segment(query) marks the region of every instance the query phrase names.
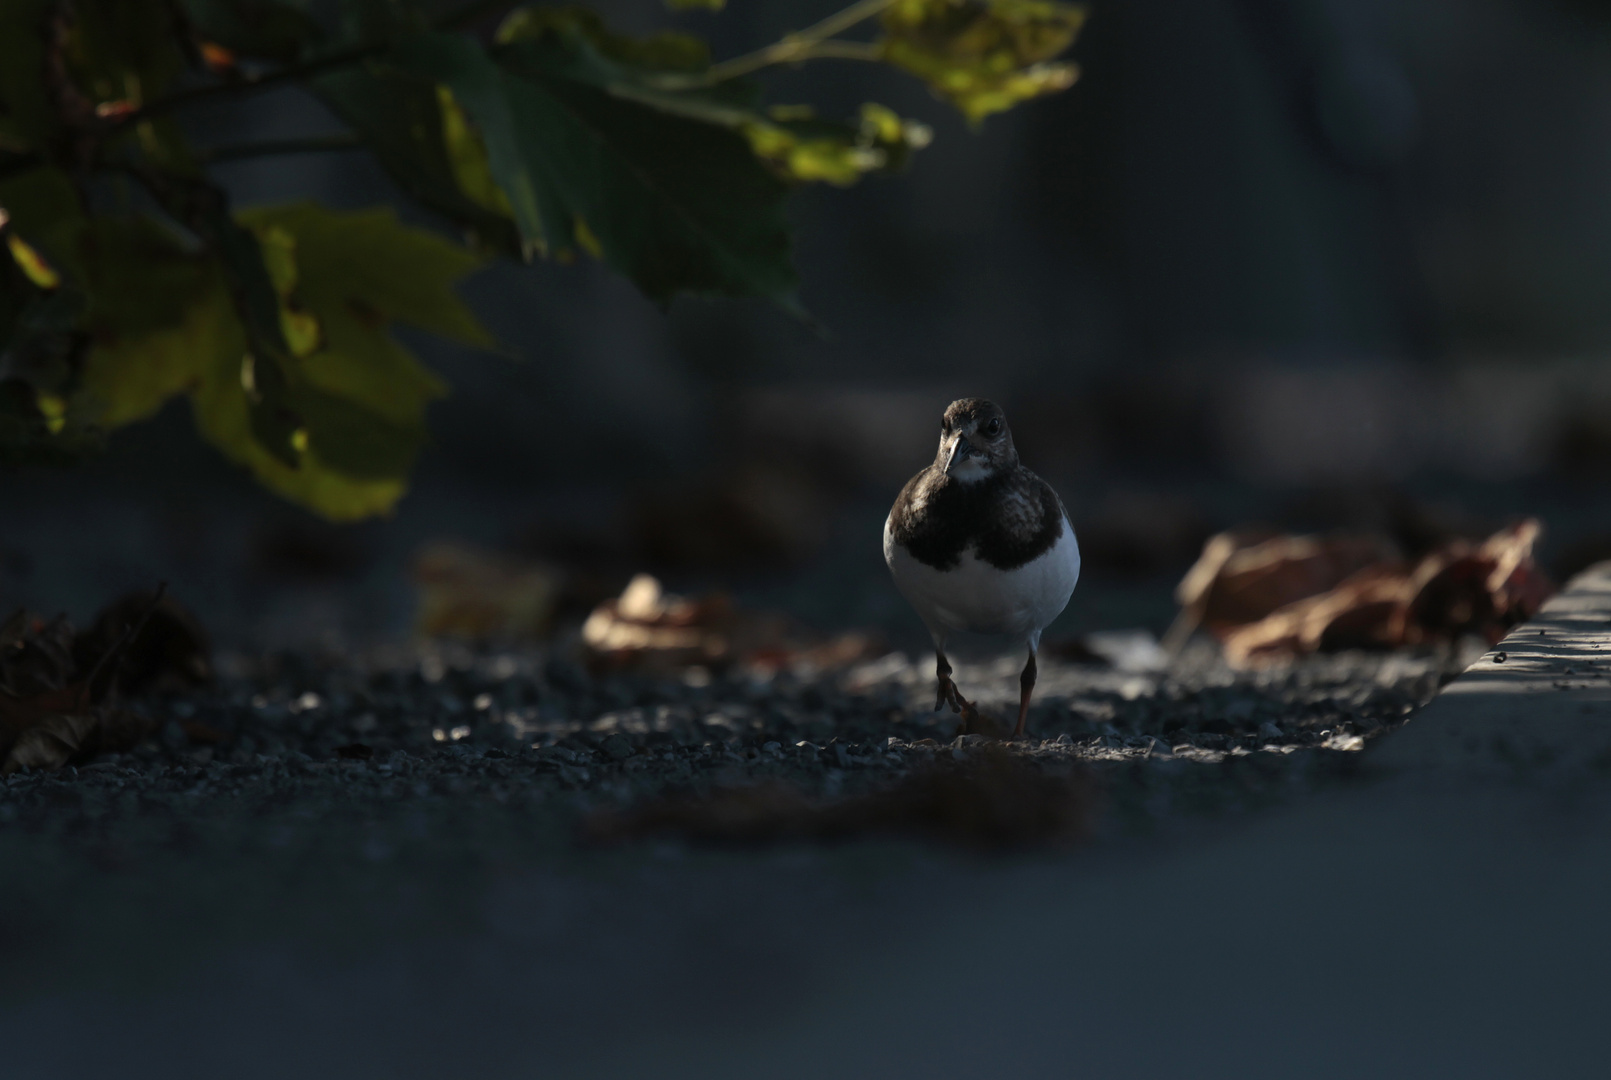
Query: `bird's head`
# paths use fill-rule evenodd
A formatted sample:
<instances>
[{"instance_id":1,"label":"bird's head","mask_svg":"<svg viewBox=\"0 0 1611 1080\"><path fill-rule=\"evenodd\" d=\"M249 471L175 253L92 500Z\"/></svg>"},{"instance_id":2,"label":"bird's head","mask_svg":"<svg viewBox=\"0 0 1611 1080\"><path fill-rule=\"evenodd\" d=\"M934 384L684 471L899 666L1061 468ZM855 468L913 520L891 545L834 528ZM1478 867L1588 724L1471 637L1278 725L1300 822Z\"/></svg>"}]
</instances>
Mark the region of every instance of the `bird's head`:
<instances>
[{"instance_id":1,"label":"bird's head","mask_svg":"<svg viewBox=\"0 0 1611 1080\"><path fill-rule=\"evenodd\" d=\"M965 398L953 402L942 416L941 437L936 464L950 478L963 483L979 482L1018 465L1018 457L1003 411L994 403L983 399Z\"/></svg>"}]
</instances>

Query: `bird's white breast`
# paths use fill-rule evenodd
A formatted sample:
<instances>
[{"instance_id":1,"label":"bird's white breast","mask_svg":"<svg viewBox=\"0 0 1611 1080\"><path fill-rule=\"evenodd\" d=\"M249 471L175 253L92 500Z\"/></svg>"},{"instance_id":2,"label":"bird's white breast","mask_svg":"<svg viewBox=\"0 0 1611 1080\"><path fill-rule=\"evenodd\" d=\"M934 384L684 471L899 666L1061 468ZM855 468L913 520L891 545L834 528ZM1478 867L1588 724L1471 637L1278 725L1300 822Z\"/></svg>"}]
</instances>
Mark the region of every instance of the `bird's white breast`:
<instances>
[{"instance_id":1,"label":"bird's white breast","mask_svg":"<svg viewBox=\"0 0 1611 1080\"><path fill-rule=\"evenodd\" d=\"M1001 570L977 558L971 549L964 551L955 567L941 571L919 561L894 541L888 519L884 531L884 553L897 587L937 637L949 631L1010 635L1038 643L1039 634L1066 606L1079 576L1080 556L1072 528L1065 516L1059 538L1053 546L1033 560L1012 570Z\"/></svg>"}]
</instances>

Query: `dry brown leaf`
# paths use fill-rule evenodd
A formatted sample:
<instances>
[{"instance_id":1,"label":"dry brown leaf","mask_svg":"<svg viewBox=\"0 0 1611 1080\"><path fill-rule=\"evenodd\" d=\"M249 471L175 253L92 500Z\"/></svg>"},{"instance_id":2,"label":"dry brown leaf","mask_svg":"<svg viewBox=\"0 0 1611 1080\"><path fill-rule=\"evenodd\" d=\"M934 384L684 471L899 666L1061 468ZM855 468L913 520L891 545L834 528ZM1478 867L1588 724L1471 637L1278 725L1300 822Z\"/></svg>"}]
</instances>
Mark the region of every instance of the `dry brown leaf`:
<instances>
[{"instance_id":1,"label":"dry brown leaf","mask_svg":"<svg viewBox=\"0 0 1611 1080\"><path fill-rule=\"evenodd\" d=\"M1388 558L1369 563L1319 591L1309 591L1339 569L1389 545L1363 537L1326 541L1312 537L1278 537L1251 542L1230 533L1214 538L1176 593L1186 606L1176 627L1204 625L1221 639L1227 660L1235 666L1257 666L1323 650L1394 647L1477 632L1496 642L1509 627L1530 617L1554 590L1533 561L1532 551L1542 526L1530 518L1494 534L1480 546L1453 540L1409 567ZM1291 591L1305 595L1265 610L1270 602Z\"/></svg>"},{"instance_id":2,"label":"dry brown leaf","mask_svg":"<svg viewBox=\"0 0 1611 1080\"><path fill-rule=\"evenodd\" d=\"M75 667L72 627L64 615L47 621L25 610L18 610L0 626L0 695L22 698L61 688L70 681Z\"/></svg>"},{"instance_id":3,"label":"dry brown leaf","mask_svg":"<svg viewBox=\"0 0 1611 1080\"><path fill-rule=\"evenodd\" d=\"M1368 535L1263 537L1256 534L1223 533L1210 539L1197 566L1192 567L1176 592L1182 607L1195 610L1198 622L1209 627L1240 625L1263 617L1288 604L1329 591L1361 569L1393 560L1398 553L1386 537Z\"/></svg>"},{"instance_id":4,"label":"dry brown leaf","mask_svg":"<svg viewBox=\"0 0 1611 1080\"><path fill-rule=\"evenodd\" d=\"M1397 617L1407 597L1407 577L1399 564L1362 569L1325 593L1285 605L1261 619L1224 631L1222 643L1227 661L1239 668L1317 651L1350 648L1389 647L1396 643Z\"/></svg>"},{"instance_id":5,"label":"dry brown leaf","mask_svg":"<svg viewBox=\"0 0 1611 1080\"><path fill-rule=\"evenodd\" d=\"M1491 641L1498 641L1510 627L1529 618L1553 591L1553 586L1537 567L1532 552L1542 528L1536 519L1528 519L1493 534L1480 547L1458 542L1428 556L1417 569L1413 581L1414 589L1403 613L1403 641L1414 642L1466 632L1480 633Z\"/></svg>"},{"instance_id":6,"label":"dry brown leaf","mask_svg":"<svg viewBox=\"0 0 1611 1080\"><path fill-rule=\"evenodd\" d=\"M582 627L582 641L594 666L609 669L628 668L672 672L698 666L721 670L738 665L762 675L784 669L819 671L847 666L886 651L877 635L854 632L827 639L811 633L780 613L739 609L724 593L688 598L665 592L659 581L649 574L637 574L618 598L604 601L594 609Z\"/></svg>"},{"instance_id":7,"label":"dry brown leaf","mask_svg":"<svg viewBox=\"0 0 1611 1080\"><path fill-rule=\"evenodd\" d=\"M115 649L136 624L144 620L138 632L123 645L114 662L96 677L111 684L113 693L131 695L187 689L210 682L213 675L209 638L198 619L170 595L139 589L123 595L101 610L89 628L74 638L73 651L77 670L87 677L101 659Z\"/></svg>"},{"instance_id":8,"label":"dry brown leaf","mask_svg":"<svg viewBox=\"0 0 1611 1080\"><path fill-rule=\"evenodd\" d=\"M182 684L211 674L201 627L181 608L167 600L164 586L152 593L130 594L107 606L91 629L76 637L65 617L47 622L20 611L0 627L0 774L27 768L55 768L97 753L129 749L149 732L148 721L116 706L115 699L122 688ZM148 641L142 634L155 626L156 631Z\"/></svg>"},{"instance_id":9,"label":"dry brown leaf","mask_svg":"<svg viewBox=\"0 0 1611 1080\"><path fill-rule=\"evenodd\" d=\"M582 640L594 658L615 667L644 666L665 670L697 665L722 667L733 660L731 635L735 617L730 601L719 595L693 600L665 593L657 579L647 574L636 574L618 599L603 601L589 616L582 628Z\"/></svg>"},{"instance_id":10,"label":"dry brown leaf","mask_svg":"<svg viewBox=\"0 0 1611 1080\"><path fill-rule=\"evenodd\" d=\"M6 757L0 771L8 774L24 768L56 769L83 753L91 742L97 741L101 718L92 713L46 715L38 722L21 732Z\"/></svg>"}]
</instances>

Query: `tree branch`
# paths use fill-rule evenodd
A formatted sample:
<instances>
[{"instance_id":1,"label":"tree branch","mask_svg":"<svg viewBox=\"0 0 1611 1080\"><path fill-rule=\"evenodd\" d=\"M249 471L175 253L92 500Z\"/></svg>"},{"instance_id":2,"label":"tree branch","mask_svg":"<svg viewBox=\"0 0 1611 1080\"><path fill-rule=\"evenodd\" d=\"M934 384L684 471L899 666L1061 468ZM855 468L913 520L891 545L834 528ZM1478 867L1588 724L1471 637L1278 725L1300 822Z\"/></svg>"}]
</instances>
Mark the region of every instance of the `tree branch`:
<instances>
[{"instance_id":1,"label":"tree branch","mask_svg":"<svg viewBox=\"0 0 1611 1080\"><path fill-rule=\"evenodd\" d=\"M472 0L457 10L437 19L433 24L437 30L452 31L469 29L483 18L515 6L520 0Z\"/></svg>"},{"instance_id":2,"label":"tree branch","mask_svg":"<svg viewBox=\"0 0 1611 1080\"><path fill-rule=\"evenodd\" d=\"M198 161L205 165L264 156L306 153L335 152L363 149L365 145L358 136L348 133L266 141L217 147L198 151L196 155Z\"/></svg>"},{"instance_id":3,"label":"tree branch","mask_svg":"<svg viewBox=\"0 0 1611 1080\"><path fill-rule=\"evenodd\" d=\"M896 0L857 0L857 2L804 30L786 35L776 43L755 51L714 65L700 75L668 77L656 82L668 89L712 86L769 66L821 58L876 60L875 46L869 43L830 41L833 36L881 13Z\"/></svg>"},{"instance_id":4,"label":"tree branch","mask_svg":"<svg viewBox=\"0 0 1611 1080\"><path fill-rule=\"evenodd\" d=\"M883 48L877 43L840 40L826 40L812 45L793 56L788 62L795 63L819 59L837 59L876 62L883 58Z\"/></svg>"},{"instance_id":5,"label":"tree branch","mask_svg":"<svg viewBox=\"0 0 1611 1080\"><path fill-rule=\"evenodd\" d=\"M355 65L383 54L391 45L387 43L352 48L253 77L195 87L172 94L149 103L110 122L105 129L108 134L200 101L247 94L293 82L303 81L334 70ZM442 31L463 30L497 9L513 6L512 0L471 0L463 6L435 20L433 28Z\"/></svg>"},{"instance_id":6,"label":"tree branch","mask_svg":"<svg viewBox=\"0 0 1611 1080\"><path fill-rule=\"evenodd\" d=\"M272 72L231 82L211 84L177 92L149 103L113 121L106 129L110 133L201 101L253 93L269 88L314 77L325 72L360 63L385 51L385 46L366 46L329 55L319 59L278 69Z\"/></svg>"}]
</instances>

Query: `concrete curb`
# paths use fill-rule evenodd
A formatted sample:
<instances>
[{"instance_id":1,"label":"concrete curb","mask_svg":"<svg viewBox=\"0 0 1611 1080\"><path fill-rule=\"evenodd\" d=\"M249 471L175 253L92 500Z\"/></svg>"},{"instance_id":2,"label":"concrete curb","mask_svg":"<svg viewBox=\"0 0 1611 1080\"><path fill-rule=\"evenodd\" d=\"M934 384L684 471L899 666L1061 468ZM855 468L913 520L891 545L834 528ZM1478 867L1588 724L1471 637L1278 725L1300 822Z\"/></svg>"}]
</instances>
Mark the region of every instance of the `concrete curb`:
<instances>
[{"instance_id":1,"label":"concrete curb","mask_svg":"<svg viewBox=\"0 0 1611 1080\"><path fill-rule=\"evenodd\" d=\"M1587 772L1611 772L1611 562L1603 562L1578 575L1529 622L1517 628L1458 677L1400 731L1384 739L1365 753L1367 767L1391 770L1428 770L1470 777L1562 778Z\"/></svg>"}]
</instances>

